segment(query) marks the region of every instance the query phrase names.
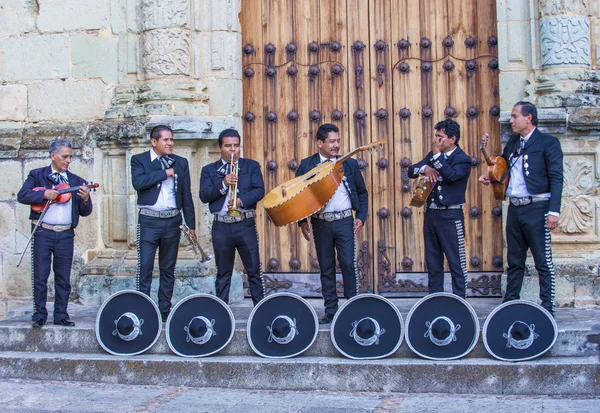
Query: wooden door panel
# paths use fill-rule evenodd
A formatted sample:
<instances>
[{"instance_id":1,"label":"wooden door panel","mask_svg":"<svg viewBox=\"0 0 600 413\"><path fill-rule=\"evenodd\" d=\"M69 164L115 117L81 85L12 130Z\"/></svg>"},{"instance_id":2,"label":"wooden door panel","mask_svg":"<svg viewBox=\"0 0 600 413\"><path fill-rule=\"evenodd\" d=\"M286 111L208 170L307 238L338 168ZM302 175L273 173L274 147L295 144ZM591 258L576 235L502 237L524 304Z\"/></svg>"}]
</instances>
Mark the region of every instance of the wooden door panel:
<instances>
[{"instance_id":1,"label":"wooden door panel","mask_svg":"<svg viewBox=\"0 0 600 413\"><path fill-rule=\"evenodd\" d=\"M470 295L498 294L499 278L495 272L502 270L501 205L493 199L492 192L477 183L478 176L486 170L479 150L481 134L490 132L489 153L500 153L498 114L498 82L495 2L491 0L449 0L444 2L393 0L246 0L241 14L243 44L254 44L254 53L243 54L243 65L254 69L254 76L243 75L244 114L252 112L254 120L244 120L244 153L262 163L267 190L291 178L300 160L316 151L315 134L320 123L334 123L340 127L343 152L380 139L387 141L384 150L372 156L363 152L357 156L369 193L370 210L368 219L357 240L360 291L374 291L389 295L418 295L426 292L426 270L422 231L423 209L411 207L412 183L407 180L407 166L422 159L430 149L435 123L449 116L461 124L461 146L474 160L464 212ZM275 227L258 207L262 259L269 277L266 283L276 290L295 291L306 296L318 296L320 284L314 244L303 239L297 226Z\"/></svg>"}]
</instances>

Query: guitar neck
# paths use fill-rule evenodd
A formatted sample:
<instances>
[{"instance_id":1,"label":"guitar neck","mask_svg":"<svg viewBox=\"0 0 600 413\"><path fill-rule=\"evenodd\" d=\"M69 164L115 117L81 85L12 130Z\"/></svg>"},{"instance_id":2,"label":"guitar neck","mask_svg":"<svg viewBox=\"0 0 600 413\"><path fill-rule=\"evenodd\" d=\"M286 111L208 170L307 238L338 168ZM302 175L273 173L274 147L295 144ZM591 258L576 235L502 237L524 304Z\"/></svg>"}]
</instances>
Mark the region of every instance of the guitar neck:
<instances>
[{"instance_id":1,"label":"guitar neck","mask_svg":"<svg viewBox=\"0 0 600 413\"><path fill-rule=\"evenodd\" d=\"M384 143L381 139L380 141L367 145L359 147L344 155L336 161L336 166L341 164L347 160L348 159L354 156L355 154L359 152L364 151L377 146L378 145L383 145Z\"/></svg>"},{"instance_id":2,"label":"guitar neck","mask_svg":"<svg viewBox=\"0 0 600 413\"><path fill-rule=\"evenodd\" d=\"M481 149L481 151L488 166L491 166L495 164L491 161L491 160L484 146L482 146Z\"/></svg>"}]
</instances>

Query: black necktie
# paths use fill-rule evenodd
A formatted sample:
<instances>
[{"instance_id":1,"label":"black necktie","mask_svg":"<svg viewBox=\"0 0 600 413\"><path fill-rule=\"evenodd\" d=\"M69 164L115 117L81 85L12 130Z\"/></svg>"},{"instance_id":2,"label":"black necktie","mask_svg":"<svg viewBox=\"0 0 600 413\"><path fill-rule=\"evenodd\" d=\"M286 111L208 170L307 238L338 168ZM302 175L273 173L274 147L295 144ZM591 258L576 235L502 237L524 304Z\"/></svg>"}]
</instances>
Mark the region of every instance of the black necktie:
<instances>
[{"instance_id":1,"label":"black necktie","mask_svg":"<svg viewBox=\"0 0 600 413\"><path fill-rule=\"evenodd\" d=\"M64 183L68 183L68 180L61 174L57 172L53 172L49 177L52 182L57 185L57 184Z\"/></svg>"}]
</instances>

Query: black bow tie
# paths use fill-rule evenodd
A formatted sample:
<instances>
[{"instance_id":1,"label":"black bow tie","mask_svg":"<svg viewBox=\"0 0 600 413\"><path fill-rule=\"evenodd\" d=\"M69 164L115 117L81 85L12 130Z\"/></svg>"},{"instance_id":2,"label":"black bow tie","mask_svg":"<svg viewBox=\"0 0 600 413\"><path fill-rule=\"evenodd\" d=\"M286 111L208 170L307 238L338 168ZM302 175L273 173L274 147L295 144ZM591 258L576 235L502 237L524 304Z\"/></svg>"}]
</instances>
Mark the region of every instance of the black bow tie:
<instances>
[{"instance_id":1,"label":"black bow tie","mask_svg":"<svg viewBox=\"0 0 600 413\"><path fill-rule=\"evenodd\" d=\"M61 174L57 172L51 173L48 177L49 180L56 185L60 184L61 183L68 183L68 180Z\"/></svg>"}]
</instances>

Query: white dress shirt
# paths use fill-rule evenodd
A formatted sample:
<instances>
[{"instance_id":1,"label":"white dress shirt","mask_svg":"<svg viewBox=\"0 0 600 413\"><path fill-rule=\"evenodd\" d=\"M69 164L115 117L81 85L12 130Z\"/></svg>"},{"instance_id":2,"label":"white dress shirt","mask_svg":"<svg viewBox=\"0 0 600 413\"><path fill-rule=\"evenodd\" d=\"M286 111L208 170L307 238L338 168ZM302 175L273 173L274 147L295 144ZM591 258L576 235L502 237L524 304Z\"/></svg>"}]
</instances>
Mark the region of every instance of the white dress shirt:
<instances>
[{"instance_id":1,"label":"white dress shirt","mask_svg":"<svg viewBox=\"0 0 600 413\"><path fill-rule=\"evenodd\" d=\"M343 181L338 187L336 191L333 196L325 206L320 212L341 212L352 208L351 203L350 195L346 186ZM328 161L328 159L324 157L319 153L321 163ZM331 161L334 161L338 158L331 158Z\"/></svg>"},{"instance_id":2,"label":"white dress shirt","mask_svg":"<svg viewBox=\"0 0 600 413\"><path fill-rule=\"evenodd\" d=\"M138 208L144 208L158 211L176 209L176 200L174 190L174 177L167 177L167 179L163 180L161 184L160 192L156 202L154 205L137 205ZM158 158L158 156L153 149L150 149L151 162Z\"/></svg>"},{"instance_id":3,"label":"white dress shirt","mask_svg":"<svg viewBox=\"0 0 600 413\"><path fill-rule=\"evenodd\" d=\"M71 196L71 200L65 203L53 203L49 206L47 211L42 220L42 222L52 225L67 225L72 224L72 198ZM60 172L59 174L63 177L66 182L68 182L67 172ZM52 168L52 173L57 173L57 171Z\"/></svg>"}]
</instances>

